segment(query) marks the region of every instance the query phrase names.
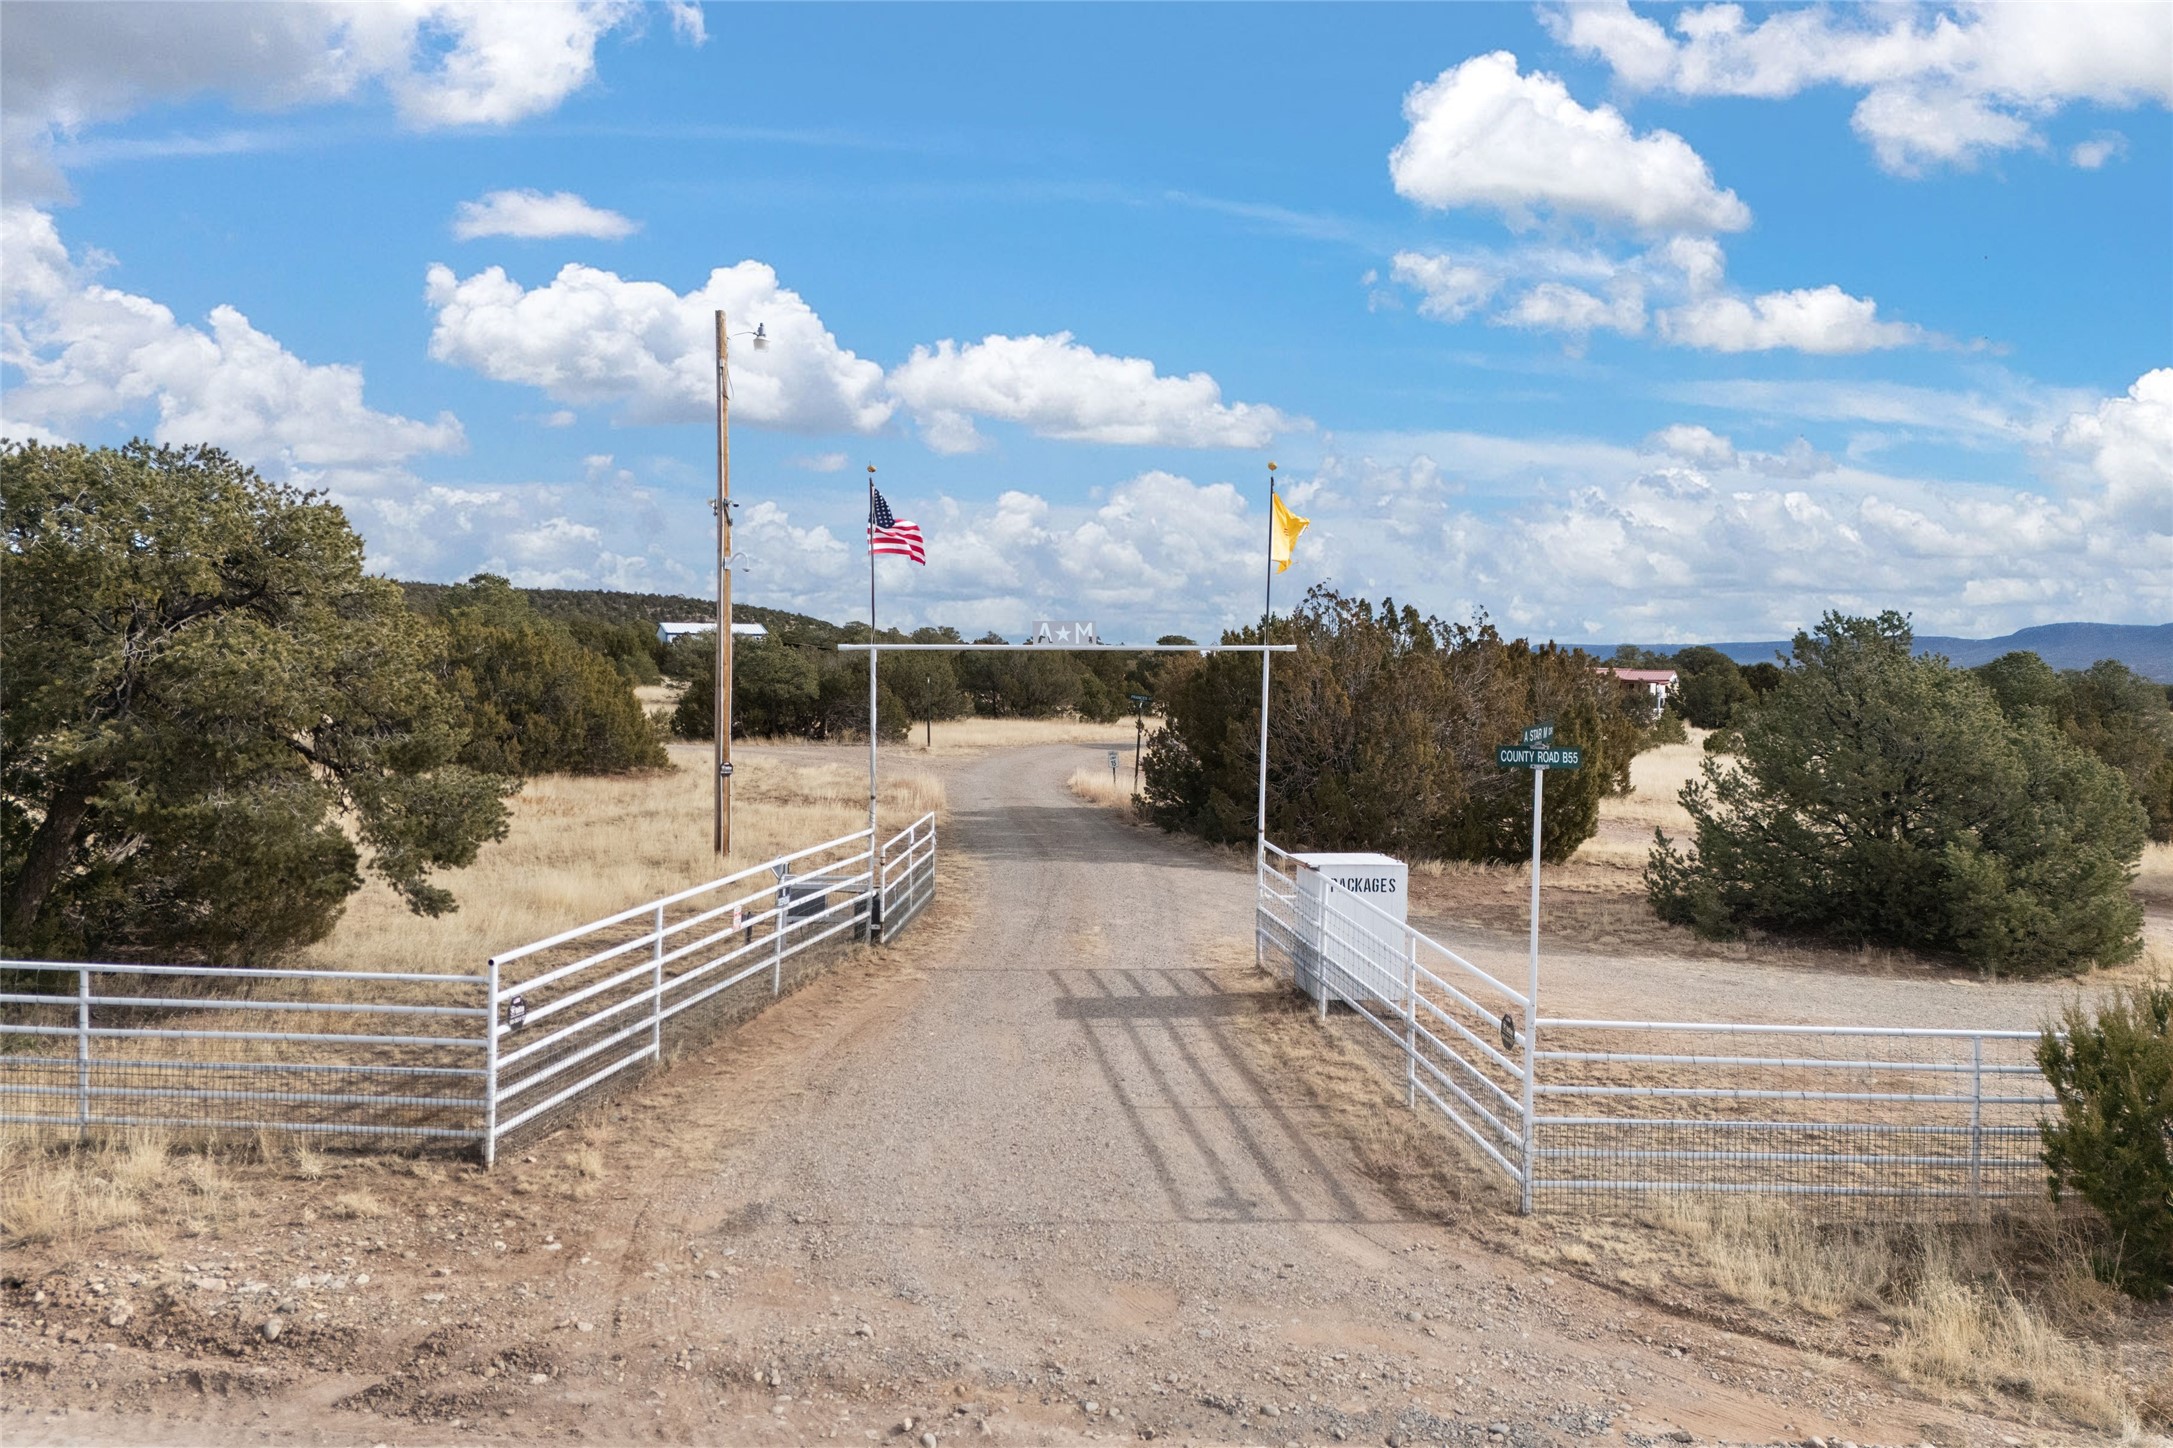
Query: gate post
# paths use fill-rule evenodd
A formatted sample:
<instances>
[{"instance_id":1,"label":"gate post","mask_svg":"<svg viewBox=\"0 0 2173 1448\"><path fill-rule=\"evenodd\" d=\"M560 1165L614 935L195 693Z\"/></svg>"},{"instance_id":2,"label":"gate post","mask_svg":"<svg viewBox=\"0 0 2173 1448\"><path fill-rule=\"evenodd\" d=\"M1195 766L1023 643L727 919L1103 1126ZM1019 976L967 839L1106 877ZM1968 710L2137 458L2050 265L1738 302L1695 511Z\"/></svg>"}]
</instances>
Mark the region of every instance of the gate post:
<instances>
[{"instance_id":1,"label":"gate post","mask_svg":"<svg viewBox=\"0 0 2173 1448\"><path fill-rule=\"evenodd\" d=\"M1970 1167L1970 1187L1973 1205L1978 1211L1982 1210L1982 1069L1983 1035L1972 1034L1971 1150Z\"/></svg>"},{"instance_id":2,"label":"gate post","mask_svg":"<svg viewBox=\"0 0 2173 1448\"><path fill-rule=\"evenodd\" d=\"M785 888L785 883L782 876L775 891L775 917L773 923L773 996L781 995L782 962L785 954L785 934L788 926L790 898Z\"/></svg>"},{"instance_id":3,"label":"gate post","mask_svg":"<svg viewBox=\"0 0 2173 1448\"><path fill-rule=\"evenodd\" d=\"M1406 1022L1406 1068L1407 1108L1415 1110L1416 1084L1416 1029L1415 1025L1417 952L1417 938L1407 932L1404 991L1404 999Z\"/></svg>"},{"instance_id":4,"label":"gate post","mask_svg":"<svg viewBox=\"0 0 2173 1448\"><path fill-rule=\"evenodd\" d=\"M77 1035L78 1117L79 1137L87 1142L90 1119L90 969L78 969Z\"/></svg>"},{"instance_id":5,"label":"gate post","mask_svg":"<svg viewBox=\"0 0 2173 1448\"><path fill-rule=\"evenodd\" d=\"M494 958L487 964L486 997L484 1099L484 1130L481 1153L483 1165L488 1169L494 1166L499 1095L499 1073L500 977L498 964Z\"/></svg>"},{"instance_id":6,"label":"gate post","mask_svg":"<svg viewBox=\"0 0 2173 1448\"><path fill-rule=\"evenodd\" d=\"M654 938L652 954L652 1057L661 1063L661 1039L662 999L664 991L663 957L664 953L665 906L659 902L654 911Z\"/></svg>"}]
</instances>

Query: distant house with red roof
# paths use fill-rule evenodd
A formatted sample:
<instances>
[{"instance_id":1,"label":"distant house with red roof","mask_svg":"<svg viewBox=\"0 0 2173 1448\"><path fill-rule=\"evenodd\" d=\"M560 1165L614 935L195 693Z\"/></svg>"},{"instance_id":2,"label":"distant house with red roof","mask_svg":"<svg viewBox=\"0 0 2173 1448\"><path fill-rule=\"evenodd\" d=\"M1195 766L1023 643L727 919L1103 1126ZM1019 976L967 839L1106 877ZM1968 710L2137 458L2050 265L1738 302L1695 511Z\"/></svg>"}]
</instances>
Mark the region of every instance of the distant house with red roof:
<instances>
[{"instance_id":1,"label":"distant house with red roof","mask_svg":"<svg viewBox=\"0 0 2173 1448\"><path fill-rule=\"evenodd\" d=\"M1669 694L1678 684L1678 672L1672 669L1645 669L1604 666L1597 671L1610 674L1623 683L1643 686L1651 692L1655 709L1664 705Z\"/></svg>"}]
</instances>

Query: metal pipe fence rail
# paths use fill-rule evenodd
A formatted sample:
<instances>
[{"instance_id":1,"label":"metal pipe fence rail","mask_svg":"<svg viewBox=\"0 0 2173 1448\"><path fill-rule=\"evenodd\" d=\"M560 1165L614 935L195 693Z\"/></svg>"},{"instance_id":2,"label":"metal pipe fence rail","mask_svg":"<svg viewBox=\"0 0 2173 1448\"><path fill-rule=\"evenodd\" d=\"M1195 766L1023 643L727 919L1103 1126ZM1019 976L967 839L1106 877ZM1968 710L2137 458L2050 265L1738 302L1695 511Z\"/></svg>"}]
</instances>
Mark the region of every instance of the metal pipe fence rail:
<instances>
[{"instance_id":1,"label":"metal pipe fence rail","mask_svg":"<svg viewBox=\"0 0 2173 1448\"><path fill-rule=\"evenodd\" d=\"M2044 1192L2038 1123L2056 1103L2035 1060L2038 1032L1868 1026L1597 1020L1536 1016L1534 1002L1441 944L1323 876L1301 888L1297 858L1268 843L1256 874L1256 941L1260 959L1327 1014L1331 1005L1348 1006L1372 1028L1376 1056L1401 1065L1407 1106L1425 1098L1517 1191L1521 1205L1621 1204L1657 1193L1783 1196L1849 1204L1858 1210L1961 1211Z\"/></svg>"},{"instance_id":2,"label":"metal pipe fence rail","mask_svg":"<svg viewBox=\"0 0 2173 1448\"><path fill-rule=\"evenodd\" d=\"M935 816L927 814L876 851L864 829L498 954L481 974L222 969L182 966L0 961L0 1094L0 1128L80 1135L137 1127L208 1133L238 1131L473 1146L487 1165L510 1133L541 1128L583 1105L634 1068L660 1061L668 1038L711 1028L782 993L788 961L854 940L891 940L935 897Z\"/></svg>"},{"instance_id":3,"label":"metal pipe fence rail","mask_svg":"<svg viewBox=\"0 0 2173 1448\"><path fill-rule=\"evenodd\" d=\"M884 844L881 854L880 934L884 943L892 940L934 898L936 841L934 817L931 812Z\"/></svg>"}]
</instances>

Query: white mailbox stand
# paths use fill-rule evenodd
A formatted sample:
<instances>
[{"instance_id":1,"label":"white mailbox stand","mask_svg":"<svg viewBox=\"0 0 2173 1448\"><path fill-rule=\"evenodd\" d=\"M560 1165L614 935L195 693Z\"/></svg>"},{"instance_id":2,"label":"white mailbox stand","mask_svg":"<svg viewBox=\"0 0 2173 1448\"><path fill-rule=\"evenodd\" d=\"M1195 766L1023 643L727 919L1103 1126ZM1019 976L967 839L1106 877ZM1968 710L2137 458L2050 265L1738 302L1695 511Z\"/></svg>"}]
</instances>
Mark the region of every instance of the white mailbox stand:
<instances>
[{"instance_id":1,"label":"white mailbox stand","mask_svg":"<svg viewBox=\"0 0 2173 1448\"><path fill-rule=\"evenodd\" d=\"M1401 927L1408 919L1408 866L1403 862L1375 852L1297 854L1297 886L1301 934L1294 984L1299 991L1326 1004L1332 999L1356 1005L1385 1004L1401 1010L1405 993L1407 947ZM1330 890L1322 881L1332 881L1342 889ZM1380 914L1357 903L1361 901L1378 908Z\"/></svg>"}]
</instances>

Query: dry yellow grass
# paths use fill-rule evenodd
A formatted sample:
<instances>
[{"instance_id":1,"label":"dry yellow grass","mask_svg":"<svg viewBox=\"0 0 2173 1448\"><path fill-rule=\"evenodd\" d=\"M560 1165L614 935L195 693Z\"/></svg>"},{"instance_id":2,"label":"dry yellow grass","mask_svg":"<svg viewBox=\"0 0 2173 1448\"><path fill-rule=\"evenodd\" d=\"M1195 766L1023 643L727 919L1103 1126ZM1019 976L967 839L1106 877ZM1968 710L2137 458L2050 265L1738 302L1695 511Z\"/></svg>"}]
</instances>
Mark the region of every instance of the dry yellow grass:
<instances>
[{"instance_id":1,"label":"dry yellow grass","mask_svg":"<svg viewBox=\"0 0 2173 1448\"><path fill-rule=\"evenodd\" d=\"M1740 1303L1779 1315L1806 1312L1820 1319L1865 1312L1886 1319L1895 1335L1878 1358L1895 1376L1939 1390L1993 1391L2048 1405L2075 1421L2113 1430L2132 1426L2143 1406L2111 1354L2092 1340L2088 1328L2101 1327L2121 1311L2117 1295L2088 1275L2085 1250L2055 1219L2023 1216L1997 1224L1821 1224L1788 1202L1677 1200L1655 1203L1649 1223L1682 1243L1709 1286ZM2016 1265L2029 1259L2059 1264L2025 1293L2015 1288Z\"/></svg>"},{"instance_id":2,"label":"dry yellow grass","mask_svg":"<svg viewBox=\"0 0 2173 1448\"><path fill-rule=\"evenodd\" d=\"M2145 846L2134 888L2135 892L2148 907L2173 908L2173 843L2150 843Z\"/></svg>"},{"instance_id":3,"label":"dry yellow grass","mask_svg":"<svg viewBox=\"0 0 2173 1448\"><path fill-rule=\"evenodd\" d=\"M185 1235L199 1235L213 1222L232 1218L245 1202L216 1157L204 1152L178 1161L165 1133L131 1128L88 1145L41 1142L18 1135L0 1139L0 1237L18 1244L51 1242L71 1246L91 1234L160 1216L171 1220Z\"/></svg>"},{"instance_id":4,"label":"dry yellow grass","mask_svg":"<svg viewBox=\"0 0 2173 1448\"><path fill-rule=\"evenodd\" d=\"M374 1195L362 1188L338 1194L332 1201L331 1208L333 1215L344 1220L359 1220L386 1216L387 1209Z\"/></svg>"},{"instance_id":5,"label":"dry yellow grass","mask_svg":"<svg viewBox=\"0 0 2173 1448\"><path fill-rule=\"evenodd\" d=\"M747 750L736 763L732 854L722 866L713 854L707 745L670 745L674 770L613 777L547 776L529 781L512 803L512 828L506 841L485 847L475 866L440 877L460 902L456 912L434 919L415 916L388 889L374 880L353 898L331 936L301 954L300 964L319 968L473 971L495 952L861 828L866 822L866 772L857 764L794 765ZM944 803L942 782L925 774L892 770L882 780L882 824L886 835Z\"/></svg>"},{"instance_id":6,"label":"dry yellow grass","mask_svg":"<svg viewBox=\"0 0 2173 1448\"><path fill-rule=\"evenodd\" d=\"M1089 766L1075 769L1069 777L1067 787L1073 795L1090 803L1128 810L1132 808L1131 781L1129 771L1121 771L1114 779L1108 770Z\"/></svg>"},{"instance_id":7,"label":"dry yellow grass","mask_svg":"<svg viewBox=\"0 0 2173 1448\"><path fill-rule=\"evenodd\" d=\"M1587 863L1642 867L1650 848L1653 830L1659 827L1678 840L1690 834L1693 821L1678 801L1682 786L1697 778L1707 757L1700 742L1705 731L1693 731L1689 744L1659 746L1636 756L1631 767L1632 791L1626 796L1603 796L1600 805L1600 830L1577 851L1576 860Z\"/></svg>"}]
</instances>

